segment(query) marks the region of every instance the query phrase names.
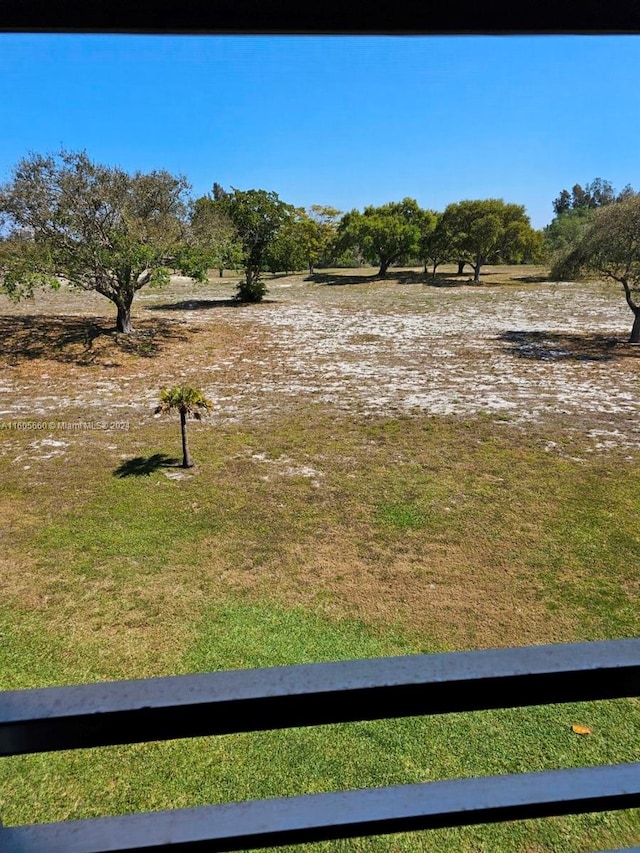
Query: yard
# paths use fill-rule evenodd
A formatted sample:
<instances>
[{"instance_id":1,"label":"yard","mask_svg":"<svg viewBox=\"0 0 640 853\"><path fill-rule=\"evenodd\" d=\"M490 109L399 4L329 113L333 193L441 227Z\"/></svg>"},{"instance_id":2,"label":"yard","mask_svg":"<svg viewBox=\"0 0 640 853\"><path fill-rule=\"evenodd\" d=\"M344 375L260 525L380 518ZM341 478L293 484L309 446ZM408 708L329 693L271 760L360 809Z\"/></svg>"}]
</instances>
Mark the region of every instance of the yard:
<instances>
[{"instance_id":1,"label":"yard","mask_svg":"<svg viewBox=\"0 0 640 853\"><path fill-rule=\"evenodd\" d=\"M366 269L271 277L266 302L248 306L233 304L234 277L199 285L175 276L167 290L142 290L133 305L134 336L115 335L111 304L94 294L44 293L20 304L0 304L0 385L1 523L0 687L5 689L360 657L638 636L640 540L640 349L626 344L632 316L614 285L547 282L540 267L488 267L478 286L446 269L435 282L415 270L396 270L383 282ZM356 787L638 760L640 701L628 700L232 736L10 759L0 762L0 816L7 825ZM633 811L317 845L321 851L585 851L640 842L640 814ZM178 383L199 386L216 406L204 422L188 424L195 469L181 470L178 419L153 415L161 388ZM593 735L575 735L572 724L589 725Z\"/></svg>"}]
</instances>

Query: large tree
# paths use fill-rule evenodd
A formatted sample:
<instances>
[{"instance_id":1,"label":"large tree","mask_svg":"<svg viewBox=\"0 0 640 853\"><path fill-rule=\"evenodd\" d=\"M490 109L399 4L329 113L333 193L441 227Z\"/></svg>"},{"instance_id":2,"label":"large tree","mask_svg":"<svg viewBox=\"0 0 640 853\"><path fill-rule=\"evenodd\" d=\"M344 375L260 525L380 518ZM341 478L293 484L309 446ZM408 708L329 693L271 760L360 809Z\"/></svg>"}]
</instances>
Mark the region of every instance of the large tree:
<instances>
[{"instance_id":1,"label":"large tree","mask_svg":"<svg viewBox=\"0 0 640 853\"><path fill-rule=\"evenodd\" d=\"M589 209L595 209L613 203L616 199L616 193L610 181L597 177L583 188L580 184L575 184L570 192L566 189L561 190L560 194L553 202L553 208L556 215L560 215L570 210ZM628 192L626 186L622 193Z\"/></svg>"},{"instance_id":2,"label":"large tree","mask_svg":"<svg viewBox=\"0 0 640 853\"><path fill-rule=\"evenodd\" d=\"M300 211L296 224L298 237L310 275L313 275L317 264L325 264L329 262L336 242L338 217L342 214L339 210L330 206L318 205L312 205L309 209Z\"/></svg>"},{"instance_id":3,"label":"large tree","mask_svg":"<svg viewBox=\"0 0 640 853\"><path fill-rule=\"evenodd\" d=\"M265 255L265 263L270 273L278 273L283 272L288 273L303 270L307 264L307 258L304 242L304 221L305 213L303 209L297 207L288 219L283 223L274 239L270 243Z\"/></svg>"},{"instance_id":4,"label":"large tree","mask_svg":"<svg viewBox=\"0 0 640 853\"><path fill-rule=\"evenodd\" d=\"M244 302L260 302L267 291L262 278L263 269L267 261L268 251L276 239L283 226L290 221L295 212L294 208L280 199L277 193L254 189L242 191L232 187L232 193L222 194L219 189L219 203L234 226L237 239L242 247L242 262L244 270L244 279L238 285L238 299Z\"/></svg>"},{"instance_id":5,"label":"large tree","mask_svg":"<svg viewBox=\"0 0 640 853\"><path fill-rule=\"evenodd\" d=\"M191 234L195 249L203 258L208 268L218 269L220 279L225 269L239 269L242 265L242 245L238 239L235 227L225 210L223 200L227 195L218 185L214 183L214 198L204 197L197 199L193 207L191 219Z\"/></svg>"},{"instance_id":6,"label":"large tree","mask_svg":"<svg viewBox=\"0 0 640 853\"><path fill-rule=\"evenodd\" d=\"M640 194L629 196L623 200L603 207L595 212L586 230L563 258L554 265L551 274L555 279L578 278L585 274L597 275L622 285L626 301L634 317L629 343L640 343Z\"/></svg>"},{"instance_id":7,"label":"large tree","mask_svg":"<svg viewBox=\"0 0 640 853\"><path fill-rule=\"evenodd\" d=\"M313 205L308 209L296 208L290 218L285 222L267 251L267 265L271 272L293 271L308 267L310 275L314 274L316 264L322 263L327 264L334 250L337 230L337 221L341 211L329 206Z\"/></svg>"},{"instance_id":8,"label":"large tree","mask_svg":"<svg viewBox=\"0 0 640 853\"><path fill-rule=\"evenodd\" d=\"M435 279L437 268L440 264L451 259L451 252L455 234L451 231L449 219L440 214L428 210L424 212L421 226L420 247L420 253L424 264L425 274L429 264L432 268L432 278Z\"/></svg>"},{"instance_id":9,"label":"large tree","mask_svg":"<svg viewBox=\"0 0 640 853\"><path fill-rule=\"evenodd\" d=\"M539 239L531 225L524 206L506 203L501 199L488 199L484 200L465 200L448 206L443 215L455 237L451 253L461 262L470 264L474 270L474 281L478 281L482 266L488 263L507 262L516 262L535 257L538 251Z\"/></svg>"},{"instance_id":10,"label":"large tree","mask_svg":"<svg viewBox=\"0 0 640 853\"><path fill-rule=\"evenodd\" d=\"M423 213L414 199L406 198L400 202L393 202L377 207L367 206L362 214L356 209L344 215L338 229L341 249L351 246L358 246L365 260L379 265L379 276L384 277L391 264L400 262L418 253Z\"/></svg>"},{"instance_id":11,"label":"large tree","mask_svg":"<svg viewBox=\"0 0 640 853\"><path fill-rule=\"evenodd\" d=\"M551 256L552 260L572 247L588 227L595 212L595 208L583 207L565 209L556 215L549 225L545 227L543 233L547 254Z\"/></svg>"},{"instance_id":12,"label":"large tree","mask_svg":"<svg viewBox=\"0 0 640 853\"><path fill-rule=\"evenodd\" d=\"M554 219L544 230L544 236L547 252L551 257L552 263L558 262L579 239L587 229L596 211L615 202L623 201L636 194L629 183L618 193L610 182L597 177L584 187L576 183L570 192L566 189L562 190L557 198L553 200Z\"/></svg>"},{"instance_id":13,"label":"large tree","mask_svg":"<svg viewBox=\"0 0 640 853\"><path fill-rule=\"evenodd\" d=\"M62 151L55 155L30 154L17 164L9 181L0 187L0 213L4 215L8 238L2 262L2 285L6 291L15 295L28 291L38 284L57 284L62 280L79 289L98 292L114 303L117 309L117 332L131 333L131 306L136 292L146 285L165 283L169 277L168 265L175 257L185 237L189 186L185 179L162 171L130 174L119 168L94 163L85 153ZM201 277L201 269L182 271Z\"/></svg>"}]
</instances>

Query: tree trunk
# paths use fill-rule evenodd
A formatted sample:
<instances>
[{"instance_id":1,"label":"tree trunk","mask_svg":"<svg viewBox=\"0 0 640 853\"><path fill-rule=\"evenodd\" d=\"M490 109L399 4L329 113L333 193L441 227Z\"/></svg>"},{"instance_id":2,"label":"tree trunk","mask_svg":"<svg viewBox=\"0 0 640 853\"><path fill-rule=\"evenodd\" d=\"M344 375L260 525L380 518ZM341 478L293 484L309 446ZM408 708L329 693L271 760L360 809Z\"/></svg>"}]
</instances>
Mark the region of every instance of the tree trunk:
<instances>
[{"instance_id":1,"label":"tree trunk","mask_svg":"<svg viewBox=\"0 0 640 853\"><path fill-rule=\"evenodd\" d=\"M221 278L223 277L223 273L224 269L222 268L220 268L218 269L219 273L219 278Z\"/></svg>"},{"instance_id":2,"label":"tree trunk","mask_svg":"<svg viewBox=\"0 0 640 853\"><path fill-rule=\"evenodd\" d=\"M458 268L457 275L463 275L464 273L464 267L466 262L462 261L458 261Z\"/></svg>"},{"instance_id":3,"label":"tree trunk","mask_svg":"<svg viewBox=\"0 0 640 853\"><path fill-rule=\"evenodd\" d=\"M432 274L432 279L435 280L436 276L436 271L438 264L436 263L434 263Z\"/></svg>"},{"instance_id":4,"label":"tree trunk","mask_svg":"<svg viewBox=\"0 0 640 853\"><path fill-rule=\"evenodd\" d=\"M626 302L634 315L634 320L629 340L629 343L635 344L640 343L640 306L635 303L626 277L622 277L618 279L622 284L624 289Z\"/></svg>"},{"instance_id":5,"label":"tree trunk","mask_svg":"<svg viewBox=\"0 0 640 853\"><path fill-rule=\"evenodd\" d=\"M388 268L390 264L390 261L382 261L380 265L380 268L378 272L378 277L385 277L387 273Z\"/></svg>"},{"instance_id":6,"label":"tree trunk","mask_svg":"<svg viewBox=\"0 0 640 853\"><path fill-rule=\"evenodd\" d=\"M132 299L117 303L117 315L116 328L117 332L128 334L132 332L133 328L131 322L131 307Z\"/></svg>"},{"instance_id":7,"label":"tree trunk","mask_svg":"<svg viewBox=\"0 0 640 853\"><path fill-rule=\"evenodd\" d=\"M194 464L189 452L187 440L186 427L186 412L182 410L180 412L181 433L182 441L183 459L182 468L191 468Z\"/></svg>"},{"instance_id":8,"label":"tree trunk","mask_svg":"<svg viewBox=\"0 0 640 853\"><path fill-rule=\"evenodd\" d=\"M312 261L309 261L309 272L312 277L314 274L314 265Z\"/></svg>"},{"instance_id":9,"label":"tree trunk","mask_svg":"<svg viewBox=\"0 0 640 853\"><path fill-rule=\"evenodd\" d=\"M474 270L474 274L473 281L478 282L480 278L480 272L483 261L483 256L479 255L476 258L476 263L471 265Z\"/></svg>"}]
</instances>

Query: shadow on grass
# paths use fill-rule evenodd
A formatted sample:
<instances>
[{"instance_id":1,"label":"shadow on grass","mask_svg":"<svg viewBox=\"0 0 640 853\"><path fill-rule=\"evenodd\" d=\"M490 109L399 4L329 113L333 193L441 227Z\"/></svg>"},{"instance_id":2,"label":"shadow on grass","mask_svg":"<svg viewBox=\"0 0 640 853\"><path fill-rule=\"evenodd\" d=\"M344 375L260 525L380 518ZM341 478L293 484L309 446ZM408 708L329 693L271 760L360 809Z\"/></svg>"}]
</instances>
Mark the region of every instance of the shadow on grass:
<instances>
[{"instance_id":1,"label":"shadow on grass","mask_svg":"<svg viewBox=\"0 0 640 853\"><path fill-rule=\"evenodd\" d=\"M339 286L359 284L366 284L376 282L394 281L402 285L424 285L434 287L481 287L485 283L482 276L480 281L474 282L468 273L458 276L451 273L436 273L435 279L430 271L402 270L395 270L391 267L384 276L365 274L360 275L332 273L317 273L307 276L303 281L329 286Z\"/></svg>"},{"instance_id":2,"label":"shadow on grass","mask_svg":"<svg viewBox=\"0 0 640 853\"><path fill-rule=\"evenodd\" d=\"M307 276L304 280L308 282L333 286L340 285L363 284L375 282L393 281L403 284L428 284L433 282L430 271L426 274L422 271L390 268L385 275L381 276L376 273L355 275L351 273L316 273ZM456 285L461 282L455 281Z\"/></svg>"},{"instance_id":3,"label":"shadow on grass","mask_svg":"<svg viewBox=\"0 0 640 853\"><path fill-rule=\"evenodd\" d=\"M551 281L549 275L525 275L523 276L513 276L513 280L515 281L527 283L540 283L547 282Z\"/></svg>"},{"instance_id":4,"label":"shadow on grass","mask_svg":"<svg viewBox=\"0 0 640 853\"><path fill-rule=\"evenodd\" d=\"M122 478L133 476L148 476L159 469L169 467L179 467L181 463L179 459L170 457L163 453L157 453L147 457L135 457L124 462L114 470L113 475L117 477Z\"/></svg>"},{"instance_id":5,"label":"shadow on grass","mask_svg":"<svg viewBox=\"0 0 640 853\"><path fill-rule=\"evenodd\" d=\"M424 284L437 287L481 287L489 283L492 287L501 286L509 287L523 283L540 283L549 281L548 275L523 275L511 273L507 279L503 270L488 270L482 270L478 281L473 281L473 272L468 271L458 275L454 273L436 273L435 279L430 271L424 277Z\"/></svg>"},{"instance_id":6,"label":"shadow on grass","mask_svg":"<svg viewBox=\"0 0 640 853\"><path fill-rule=\"evenodd\" d=\"M145 310L152 311L175 311L198 310L205 310L225 308L241 308L258 304L270 304L276 301L265 297L258 302L252 302L240 300L235 298L215 299L200 299L184 300L179 302L145 306Z\"/></svg>"},{"instance_id":7,"label":"shadow on grass","mask_svg":"<svg viewBox=\"0 0 640 853\"><path fill-rule=\"evenodd\" d=\"M221 299L199 299L183 300L178 302L144 306L147 311L172 311L195 310L206 310L219 308L236 307L245 304L234 298L223 298Z\"/></svg>"},{"instance_id":8,"label":"shadow on grass","mask_svg":"<svg viewBox=\"0 0 640 853\"><path fill-rule=\"evenodd\" d=\"M474 281L472 276L467 273L459 275L451 273L436 273L435 278L431 272L420 274L419 281L426 286L440 288L456 288L467 287L480 288L487 283L482 275L479 281ZM415 282L418 283L418 278Z\"/></svg>"},{"instance_id":9,"label":"shadow on grass","mask_svg":"<svg viewBox=\"0 0 640 853\"><path fill-rule=\"evenodd\" d=\"M123 353L133 354L145 358L152 358L160 354L165 344L180 340L187 340L188 336L183 329L166 320L152 322L139 321L131 334L118 333L108 319L77 317L58 317L34 315L0 315L0 339L2 343L2 354L12 364L43 358L80 365L118 366L117 355Z\"/></svg>"},{"instance_id":10,"label":"shadow on grass","mask_svg":"<svg viewBox=\"0 0 640 853\"><path fill-rule=\"evenodd\" d=\"M482 285L483 281L474 282L471 278L462 276L453 276L450 274L436 274L435 279L430 272L424 277L423 282L426 286L440 288L453 288L468 287L472 286L477 287Z\"/></svg>"},{"instance_id":11,"label":"shadow on grass","mask_svg":"<svg viewBox=\"0 0 640 853\"><path fill-rule=\"evenodd\" d=\"M378 276L365 274L361 275L332 273L315 273L306 277L303 281L328 286L341 286L348 285L369 283L383 280Z\"/></svg>"},{"instance_id":12,"label":"shadow on grass","mask_svg":"<svg viewBox=\"0 0 640 853\"><path fill-rule=\"evenodd\" d=\"M399 283L408 285L415 284L429 284L432 280L431 274L423 271L409 270L401 270L395 271L392 269L387 272L385 278L394 279Z\"/></svg>"},{"instance_id":13,"label":"shadow on grass","mask_svg":"<svg viewBox=\"0 0 640 853\"><path fill-rule=\"evenodd\" d=\"M456 287L481 288L486 285L497 286L511 287L515 284L523 282L543 281L547 279L531 277L527 279L518 277L506 280L503 278L493 281L487 281L494 273L489 271L481 273L479 280L475 281L472 274L466 273L459 275L448 273L436 273L435 279L430 272L424 279L424 284L434 287Z\"/></svg>"},{"instance_id":14,"label":"shadow on grass","mask_svg":"<svg viewBox=\"0 0 640 853\"><path fill-rule=\"evenodd\" d=\"M604 362L613 360L619 357L638 357L640 353L631 346L625 346L626 341L620 338L598 334L555 333L543 331L514 330L502 333L498 338L507 344L510 351L519 358L543 361L555 361Z\"/></svg>"}]
</instances>

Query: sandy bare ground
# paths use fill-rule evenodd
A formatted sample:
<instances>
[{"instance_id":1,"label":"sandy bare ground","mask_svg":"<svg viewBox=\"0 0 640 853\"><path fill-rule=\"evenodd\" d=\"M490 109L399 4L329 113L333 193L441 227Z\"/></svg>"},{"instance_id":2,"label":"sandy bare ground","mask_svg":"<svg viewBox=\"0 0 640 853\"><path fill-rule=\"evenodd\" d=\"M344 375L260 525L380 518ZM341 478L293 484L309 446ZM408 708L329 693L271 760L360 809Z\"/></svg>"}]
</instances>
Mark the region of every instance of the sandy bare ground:
<instances>
[{"instance_id":1,"label":"sandy bare ground","mask_svg":"<svg viewBox=\"0 0 640 853\"><path fill-rule=\"evenodd\" d=\"M0 379L0 413L4 451L10 453L18 421L126 423L140 425L149 420L161 387L184 382L202 387L217 403L217 422L256 423L315 401L339 410L374 416L417 413L468 417L486 413L557 436L558 427L580 437L582 445L593 452L640 447L640 349L626 344L632 316L616 286L524 281L504 286L489 269L483 285L432 286L413 279L381 281L346 276L344 284L310 282L300 275L271 280L267 300L260 305L239 307L229 303L234 290L232 281L199 286L177 276L166 291L143 291L134 302L134 323L138 331L131 343L113 334L112 304L94 294L66 293L44 294L15 306L1 297L0 314L3 342ZM80 435L43 428L33 431L32 452L42 458L63 453ZM105 430L106 447L113 430Z\"/></svg>"}]
</instances>

